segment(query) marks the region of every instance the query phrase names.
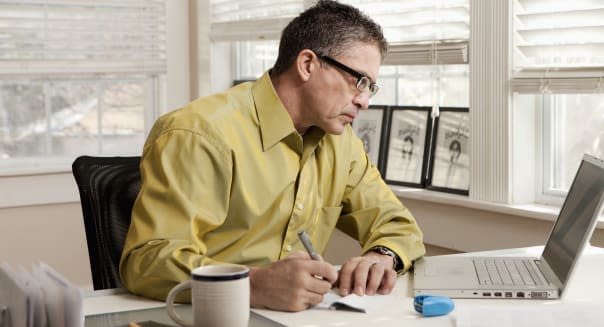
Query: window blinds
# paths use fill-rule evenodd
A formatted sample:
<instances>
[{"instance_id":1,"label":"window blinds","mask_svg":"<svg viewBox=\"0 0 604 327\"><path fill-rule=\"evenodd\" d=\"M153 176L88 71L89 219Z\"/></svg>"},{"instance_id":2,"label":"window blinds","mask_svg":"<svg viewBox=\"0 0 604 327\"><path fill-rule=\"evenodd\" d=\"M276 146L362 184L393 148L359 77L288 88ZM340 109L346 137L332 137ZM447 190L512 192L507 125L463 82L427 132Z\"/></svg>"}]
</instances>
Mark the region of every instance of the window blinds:
<instances>
[{"instance_id":1,"label":"window blinds","mask_svg":"<svg viewBox=\"0 0 604 327\"><path fill-rule=\"evenodd\" d=\"M382 26L384 33L390 44L389 52L384 64L403 65L458 64L468 63L469 17L469 0L408 0L404 1L396 0L342 0L358 8L373 18Z\"/></svg>"},{"instance_id":2,"label":"window blinds","mask_svg":"<svg viewBox=\"0 0 604 327\"><path fill-rule=\"evenodd\" d=\"M384 33L390 44L389 54L385 59L385 64L398 65L455 64L468 62L469 16L469 0L464 0L340 0L358 8L373 18L383 27ZM279 40L282 29L293 18L315 1L289 0L282 1L270 0L211 0L211 41Z\"/></svg>"},{"instance_id":3,"label":"window blinds","mask_svg":"<svg viewBox=\"0 0 604 327\"><path fill-rule=\"evenodd\" d=\"M166 69L166 0L0 0L0 74L61 74L84 73L163 73Z\"/></svg>"},{"instance_id":4,"label":"window blinds","mask_svg":"<svg viewBox=\"0 0 604 327\"><path fill-rule=\"evenodd\" d=\"M211 15L210 36L211 40L216 42L227 41L247 41L270 40L279 40L282 29L287 25L287 23L305 9L303 0L284 0L280 1L272 0L211 0Z\"/></svg>"},{"instance_id":5,"label":"window blinds","mask_svg":"<svg viewBox=\"0 0 604 327\"><path fill-rule=\"evenodd\" d=\"M513 7L513 77L511 83L512 90L521 93L536 93L540 92L569 93L604 92L604 0L515 0Z\"/></svg>"}]
</instances>

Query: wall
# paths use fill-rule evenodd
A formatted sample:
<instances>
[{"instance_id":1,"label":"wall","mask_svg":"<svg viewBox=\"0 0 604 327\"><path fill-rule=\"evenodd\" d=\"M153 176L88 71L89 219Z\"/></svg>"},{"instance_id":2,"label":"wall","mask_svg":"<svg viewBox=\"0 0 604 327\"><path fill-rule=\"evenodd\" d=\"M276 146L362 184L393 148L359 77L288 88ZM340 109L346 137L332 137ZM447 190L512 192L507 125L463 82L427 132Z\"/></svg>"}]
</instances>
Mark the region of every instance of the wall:
<instances>
[{"instance_id":1,"label":"wall","mask_svg":"<svg viewBox=\"0 0 604 327\"><path fill-rule=\"evenodd\" d=\"M414 214L423 230L426 242L441 247L454 249L465 252L541 245L545 243L554 222L545 220L533 219L515 215L503 214L491 211L481 210L452 205L448 205L409 199L402 200ZM591 244L595 246L604 247L604 229L597 228L591 239Z\"/></svg>"},{"instance_id":2,"label":"wall","mask_svg":"<svg viewBox=\"0 0 604 327\"><path fill-rule=\"evenodd\" d=\"M445 204L402 197L401 201L410 209L424 233L424 240L427 245L427 255L436 255L461 252L481 251L542 245L545 243L554 222L552 221L471 208L450 204ZM325 255L326 258L335 263L341 263L342 258L356 255L360 249L358 243L342 233L336 232L333 236ZM593 246L604 247L604 229L596 228L590 242Z\"/></svg>"},{"instance_id":3,"label":"wall","mask_svg":"<svg viewBox=\"0 0 604 327\"><path fill-rule=\"evenodd\" d=\"M0 209L0 261L5 261L14 266L20 264L30 270L32 264L42 261L54 268L71 281L87 289L92 289L92 283L81 209L79 203L74 203L8 208Z\"/></svg>"}]
</instances>

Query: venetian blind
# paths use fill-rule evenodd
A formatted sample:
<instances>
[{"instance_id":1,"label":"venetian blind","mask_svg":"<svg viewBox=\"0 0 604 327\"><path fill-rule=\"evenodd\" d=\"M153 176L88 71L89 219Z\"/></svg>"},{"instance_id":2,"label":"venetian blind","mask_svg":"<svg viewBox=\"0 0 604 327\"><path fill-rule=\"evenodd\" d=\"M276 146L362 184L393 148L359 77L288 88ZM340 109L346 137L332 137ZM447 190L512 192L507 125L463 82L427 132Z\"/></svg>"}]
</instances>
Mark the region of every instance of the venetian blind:
<instances>
[{"instance_id":1,"label":"venetian blind","mask_svg":"<svg viewBox=\"0 0 604 327\"><path fill-rule=\"evenodd\" d=\"M0 74L57 74L90 73L163 73L166 69L166 0L0 0Z\"/></svg>"},{"instance_id":2,"label":"venetian blind","mask_svg":"<svg viewBox=\"0 0 604 327\"><path fill-rule=\"evenodd\" d=\"M604 0L515 0L513 4L513 77L511 83L512 90L521 93L535 93L542 92L569 93L604 92Z\"/></svg>"},{"instance_id":3,"label":"venetian blind","mask_svg":"<svg viewBox=\"0 0 604 327\"><path fill-rule=\"evenodd\" d=\"M385 35L390 43L390 49L384 63L394 65L435 64L468 63L469 15L469 7L468 0L342 0L342 2L350 4L360 9L374 19L383 27ZM313 1L291 0L280 1L274 0L211 0L211 41L278 40L282 30L292 18L314 3Z\"/></svg>"},{"instance_id":4,"label":"venetian blind","mask_svg":"<svg viewBox=\"0 0 604 327\"><path fill-rule=\"evenodd\" d=\"M210 39L215 42L226 41L247 41L270 40L278 40L282 30L287 24L292 19L300 13L304 8L304 1L300 0L284 0L280 1L272 0L211 0L211 8Z\"/></svg>"},{"instance_id":5,"label":"venetian blind","mask_svg":"<svg viewBox=\"0 0 604 327\"><path fill-rule=\"evenodd\" d=\"M383 64L402 65L458 64L468 63L469 17L469 0L408 0L404 1L396 0L342 0L345 2L355 6L373 18L382 26L384 33L390 44L389 52Z\"/></svg>"}]
</instances>

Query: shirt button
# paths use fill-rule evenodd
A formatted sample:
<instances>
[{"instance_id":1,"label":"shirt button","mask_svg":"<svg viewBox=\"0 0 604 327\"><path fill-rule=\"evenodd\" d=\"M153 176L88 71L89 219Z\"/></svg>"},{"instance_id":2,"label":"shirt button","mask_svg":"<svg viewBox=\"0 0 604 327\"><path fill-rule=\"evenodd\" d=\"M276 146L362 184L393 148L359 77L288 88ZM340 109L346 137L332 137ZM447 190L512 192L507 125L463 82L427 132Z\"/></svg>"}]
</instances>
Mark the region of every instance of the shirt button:
<instances>
[{"instance_id":1,"label":"shirt button","mask_svg":"<svg viewBox=\"0 0 604 327\"><path fill-rule=\"evenodd\" d=\"M298 209L301 210L305 207L304 206L302 203L298 203L297 206Z\"/></svg>"},{"instance_id":2,"label":"shirt button","mask_svg":"<svg viewBox=\"0 0 604 327\"><path fill-rule=\"evenodd\" d=\"M286 251L289 252L292 250L292 246L291 245L287 245L286 247Z\"/></svg>"}]
</instances>

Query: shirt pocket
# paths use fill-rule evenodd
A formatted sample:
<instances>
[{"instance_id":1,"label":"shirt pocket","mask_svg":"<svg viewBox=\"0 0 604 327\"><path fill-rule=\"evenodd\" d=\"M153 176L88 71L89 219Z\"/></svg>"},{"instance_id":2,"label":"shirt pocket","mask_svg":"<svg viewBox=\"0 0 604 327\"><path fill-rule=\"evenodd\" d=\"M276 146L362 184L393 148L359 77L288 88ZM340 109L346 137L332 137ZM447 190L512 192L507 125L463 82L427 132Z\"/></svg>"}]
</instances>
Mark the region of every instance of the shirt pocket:
<instances>
[{"instance_id":1,"label":"shirt pocket","mask_svg":"<svg viewBox=\"0 0 604 327\"><path fill-rule=\"evenodd\" d=\"M315 250L319 253L323 254L339 219L343 206L329 206L327 207L317 208L313 214L314 218L312 225L313 232L312 234L313 242L315 245Z\"/></svg>"}]
</instances>

